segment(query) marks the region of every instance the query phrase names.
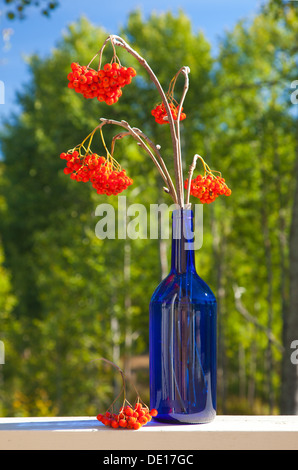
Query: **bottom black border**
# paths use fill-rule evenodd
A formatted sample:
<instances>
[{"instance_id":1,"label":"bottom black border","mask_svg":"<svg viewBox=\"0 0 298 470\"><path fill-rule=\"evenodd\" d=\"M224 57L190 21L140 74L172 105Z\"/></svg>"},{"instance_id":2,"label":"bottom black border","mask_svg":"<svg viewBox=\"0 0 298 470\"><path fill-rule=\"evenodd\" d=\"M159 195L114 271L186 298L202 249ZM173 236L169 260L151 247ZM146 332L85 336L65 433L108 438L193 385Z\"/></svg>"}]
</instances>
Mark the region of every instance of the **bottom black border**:
<instances>
[{"instance_id":1,"label":"bottom black border","mask_svg":"<svg viewBox=\"0 0 298 470\"><path fill-rule=\"evenodd\" d=\"M158 467L172 465L177 465L179 468L188 466L198 468L199 465L205 465L209 462L212 467L217 463L222 466L227 458L227 464L233 465L238 462L237 466L251 463L256 463L256 453L264 452L268 453L273 451L250 450L174 450L98 450L1 450L0 454L2 458L8 458L10 463L16 463L20 462L22 465L27 462L33 467L40 468L40 465L63 465L67 462L67 467L73 463L77 466L81 465L84 470L87 465L94 465L94 468L106 468L110 466L130 468ZM237 459L235 452L241 453L245 452L245 461Z\"/></svg>"}]
</instances>

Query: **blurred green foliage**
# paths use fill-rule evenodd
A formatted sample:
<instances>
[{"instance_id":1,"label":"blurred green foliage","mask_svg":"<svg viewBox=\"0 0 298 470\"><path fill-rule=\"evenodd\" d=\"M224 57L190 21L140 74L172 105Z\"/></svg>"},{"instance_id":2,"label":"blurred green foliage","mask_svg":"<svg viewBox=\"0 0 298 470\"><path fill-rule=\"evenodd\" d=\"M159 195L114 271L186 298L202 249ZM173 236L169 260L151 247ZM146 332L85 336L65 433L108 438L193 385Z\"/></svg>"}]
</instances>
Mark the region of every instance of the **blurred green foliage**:
<instances>
[{"instance_id":1,"label":"blurred green foliage","mask_svg":"<svg viewBox=\"0 0 298 470\"><path fill-rule=\"evenodd\" d=\"M48 17L51 15L52 11L56 9L59 5L59 2L55 0L54 1L42 0L3 0L4 5L2 7L6 17L10 20L22 20L26 19L28 15L28 11L29 7L33 7L34 9L38 9L41 15Z\"/></svg>"},{"instance_id":2,"label":"blurred green foliage","mask_svg":"<svg viewBox=\"0 0 298 470\"><path fill-rule=\"evenodd\" d=\"M98 123L100 117L123 119L142 130L156 143L160 144L163 157L173 175L170 135L167 126L157 126L150 112L160 98L143 69L125 50L118 53L122 64L135 67L138 74L116 105L111 107L93 100L86 100L66 87L71 62L88 63L108 35L105 31L83 18L70 27L51 55L44 59L34 55L30 62L31 80L17 95L23 111L4 125L2 131L1 193L0 312L1 325L0 338L5 343L6 364L0 367L0 411L2 416L94 415L108 407L119 387L117 373L98 359L116 360L131 373L143 399L148 401L148 306L151 296L161 277L159 240L99 240L95 234L97 204L109 202L117 209L117 198L99 197L91 187L65 176L59 154L80 143ZM278 412L281 389L282 358L285 348L283 333L288 309L289 255L288 237L292 221L292 202L297 181L295 175L297 113L290 100L292 80L296 79L295 67L298 24L297 9L261 12L250 22L241 22L221 39L217 56L212 55L211 46L201 32L194 33L191 22L181 11L178 16L152 14L146 22L138 11L131 13L120 35L148 61L166 91L171 79L182 65L190 66L190 87L184 106L187 118L181 127L185 172L195 153L200 153L212 168L221 171L233 193L204 208L204 244L196 254L197 270L218 297L219 356L218 393L219 411L225 413L257 413ZM115 157L134 180L134 185L126 191L127 205L136 202L146 205L170 201L162 189L162 182L151 161L131 138L116 142ZM106 144L120 130L104 126ZM102 155L104 150L99 137L93 150ZM135 358L146 358L141 369L133 366ZM183 79L176 84L176 98L182 92ZM111 60L112 50L106 47L103 59Z\"/></svg>"}]
</instances>

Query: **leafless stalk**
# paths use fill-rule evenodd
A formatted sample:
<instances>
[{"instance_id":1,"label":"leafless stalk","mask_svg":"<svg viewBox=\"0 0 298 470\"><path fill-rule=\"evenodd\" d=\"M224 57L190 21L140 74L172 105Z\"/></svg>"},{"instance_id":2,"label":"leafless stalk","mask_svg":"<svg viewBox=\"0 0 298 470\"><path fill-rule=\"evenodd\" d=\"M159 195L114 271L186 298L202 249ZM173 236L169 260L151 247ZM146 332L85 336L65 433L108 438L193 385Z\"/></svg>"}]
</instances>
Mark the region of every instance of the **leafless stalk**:
<instances>
[{"instance_id":1,"label":"leafless stalk","mask_svg":"<svg viewBox=\"0 0 298 470\"><path fill-rule=\"evenodd\" d=\"M132 130L144 140L146 141L151 148L153 152L155 152L159 161L164 174L167 179L167 188L163 190L168 193L172 195L174 203L177 204L177 194L172 180L164 161L159 151L161 147L159 145L155 145L147 135L143 133L140 129L134 128ZM111 154L113 155L114 148L115 144L115 141L124 138L125 136L132 135L130 131L124 132L118 134L113 137L111 147ZM141 142L136 143L141 146Z\"/></svg>"},{"instance_id":2,"label":"leafless stalk","mask_svg":"<svg viewBox=\"0 0 298 470\"><path fill-rule=\"evenodd\" d=\"M180 118L183 106L184 101L189 88L189 80L188 76L190 72L189 67L182 66L176 74L174 78L174 82L173 87L174 87L178 77L180 74L184 74L185 80L182 96L178 105L178 111L176 123L176 131L178 138L178 169L180 177L179 176L180 191L182 195L184 190L183 185L183 173L182 160L181 145L180 122ZM186 204L190 203L188 201Z\"/></svg>"}]
</instances>

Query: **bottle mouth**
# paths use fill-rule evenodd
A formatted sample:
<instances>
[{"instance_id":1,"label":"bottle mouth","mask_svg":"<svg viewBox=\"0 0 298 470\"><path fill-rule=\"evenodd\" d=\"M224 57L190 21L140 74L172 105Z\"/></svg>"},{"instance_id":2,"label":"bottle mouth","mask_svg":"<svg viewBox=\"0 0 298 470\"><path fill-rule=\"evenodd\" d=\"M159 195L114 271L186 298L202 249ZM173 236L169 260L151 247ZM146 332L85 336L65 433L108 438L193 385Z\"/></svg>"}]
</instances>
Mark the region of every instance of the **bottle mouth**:
<instances>
[{"instance_id":1,"label":"bottle mouth","mask_svg":"<svg viewBox=\"0 0 298 470\"><path fill-rule=\"evenodd\" d=\"M172 214L172 218L175 219L173 218L189 219L193 218L193 211L190 209L175 209Z\"/></svg>"},{"instance_id":2,"label":"bottle mouth","mask_svg":"<svg viewBox=\"0 0 298 470\"><path fill-rule=\"evenodd\" d=\"M177 241L181 240L185 243L193 243L194 236L193 227L193 211L189 209L179 209L173 211L172 216L173 221L172 232L172 239Z\"/></svg>"}]
</instances>

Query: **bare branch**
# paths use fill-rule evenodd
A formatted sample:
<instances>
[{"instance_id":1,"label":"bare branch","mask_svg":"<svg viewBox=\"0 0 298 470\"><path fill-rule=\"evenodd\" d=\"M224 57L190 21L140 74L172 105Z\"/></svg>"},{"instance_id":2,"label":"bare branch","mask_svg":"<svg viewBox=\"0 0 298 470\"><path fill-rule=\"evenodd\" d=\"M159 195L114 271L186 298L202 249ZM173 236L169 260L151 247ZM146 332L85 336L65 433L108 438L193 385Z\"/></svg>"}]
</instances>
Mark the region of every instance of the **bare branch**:
<instances>
[{"instance_id":1,"label":"bare branch","mask_svg":"<svg viewBox=\"0 0 298 470\"><path fill-rule=\"evenodd\" d=\"M175 177L177 189L177 202L182 208L184 205L184 194L182 189L183 187L183 183L182 166L180 160L180 137L181 136L177 135L173 117L170 108L168 100L164 91L159 81L151 68L144 58L139 55L135 50L120 37L116 35L110 35L106 40L104 44L98 53L101 55L105 46L109 40L115 45L122 47L134 57L137 59L141 66L145 68L156 87L160 95L165 107L168 117L173 147L173 152L175 173Z\"/></svg>"},{"instance_id":2,"label":"bare branch","mask_svg":"<svg viewBox=\"0 0 298 470\"><path fill-rule=\"evenodd\" d=\"M137 142L149 155L159 172L167 186L169 190L169 193L173 199L174 203L177 203L177 197L175 189L169 174L162 158L157 148L151 141L143 132L136 128L132 128L125 120L118 121L111 119L102 118L99 120L103 121L94 129L94 133L97 129L101 129L104 125L109 124L117 125L126 129L128 134L135 138ZM145 140L156 153L161 163L160 165L153 153L144 141ZM125 133L120 133L122 134L118 134L119 138L123 138Z\"/></svg>"},{"instance_id":3,"label":"bare branch","mask_svg":"<svg viewBox=\"0 0 298 470\"><path fill-rule=\"evenodd\" d=\"M132 136L135 132L139 139L139 144L150 154L148 147L142 140L143 138L156 154L160 162L159 170L164 179L166 178L170 192L174 200L180 207L184 207L184 186L181 149L180 126L180 118L185 97L189 87L189 82L188 75L190 71L189 67L184 66L179 69L172 82L174 86L179 75L183 74L185 78L185 82L183 91L178 108L178 113L176 125L173 118L168 99L158 79L149 65L144 58L137 53L122 37L115 35L109 35L104 42L101 48L87 66L99 55L99 67L100 69L103 52L106 45L110 41L113 47L114 53L114 58L117 58L115 50L115 46L119 46L123 48L134 57L147 72L150 78L155 85L163 103L167 114L167 119L169 124L173 148L174 168L175 173L176 189L174 187L171 179L164 163L159 154L159 146L152 147L148 139L134 129L130 128L129 132ZM150 156L152 157L152 151ZM156 158L154 162L156 164Z\"/></svg>"},{"instance_id":4,"label":"bare branch","mask_svg":"<svg viewBox=\"0 0 298 470\"><path fill-rule=\"evenodd\" d=\"M167 183L168 187L166 192L170 193L173 197L174 202L177 204L177 194L170 175L165 164L163 159L160 154L159 150L161 149L160 145L155 145L147 135L143 133L140 129L133 127L133 131L149 144L151 148L156 154L160 163L160 165L167 179ZM113 137L112 141L111 152L112 156L114 149L115 145L115 141L123 138L128 135L132 135L130 131L120 133ZM141 146L141 142L136 143Z\"/></svg>"},{"instance_id":5,"label":"bare branch","mask_svg":"<svg viewBox=\"0 0 298 470\"><path fill-rule=\"evenodd\" d=\"M180 118L183 106L184 101L189 88L189 80L188 75L190 71L189 67L184 66L176 73L175 82L181 72L185 77L185 81L182 96L180 102L178 106L178 112L177 116L176 127L177 135L179 136L178 157L178 165L179 169L178 169L181 176L179 180L180 182L180 190L182 194L184 190L183 172L182 165L181 141L180 134ZM187 201L186 204L189 204L189 201Z\"/></svg>"}]
</instances>

